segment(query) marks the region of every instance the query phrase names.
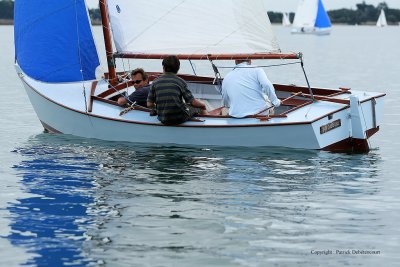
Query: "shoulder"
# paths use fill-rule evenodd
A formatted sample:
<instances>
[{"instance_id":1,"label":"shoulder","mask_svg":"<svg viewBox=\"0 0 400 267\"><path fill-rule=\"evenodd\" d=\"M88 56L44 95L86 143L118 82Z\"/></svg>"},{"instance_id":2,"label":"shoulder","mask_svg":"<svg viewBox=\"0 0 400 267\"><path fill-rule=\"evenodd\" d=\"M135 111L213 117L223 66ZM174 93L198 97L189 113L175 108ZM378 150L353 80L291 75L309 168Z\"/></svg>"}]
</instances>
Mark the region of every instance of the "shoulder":
<instances>
[{"instance_id":1,"label":"shoulder","mask_svg":"<svg viewBox=\"0 0 400 267\"><path fill-rule=\"evenodd\" d=\"M227 81L231 79L235 79L233 78L237 77L237 73L235 73L235 70L233 70L231 71L225 75L224 79L223 80L223 81Z\"/></svg>"},{"instance_id":2,"label":"shoulder","mask_svg":"<svg viewBox=\"0 0 400 267\"><path fill-rule=\"evenodd\" d=\"M253 71L259 75L266 76L266 74L262 68L257 66L256 65L254 69L253 67Z\"/></svg>"}]
</instances>

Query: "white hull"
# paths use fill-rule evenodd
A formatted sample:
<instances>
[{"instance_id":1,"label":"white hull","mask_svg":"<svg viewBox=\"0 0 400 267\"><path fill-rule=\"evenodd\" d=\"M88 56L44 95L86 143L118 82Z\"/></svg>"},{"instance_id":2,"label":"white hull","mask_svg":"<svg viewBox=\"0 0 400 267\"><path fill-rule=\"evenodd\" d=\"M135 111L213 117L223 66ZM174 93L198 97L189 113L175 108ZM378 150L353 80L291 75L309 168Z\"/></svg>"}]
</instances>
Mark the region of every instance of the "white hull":
<instances>
[{"instance_id":1,"label":"white hull","mask_svg":"<svg viewBox=\"0 0 400 267\"><path fill-rule=\"evenodd\" d=\"M85 112L82 84L67 84L59 85L40 83L20 74L27 93L37 115L45 128L50 131L84 137L113 141L165 144L211 146L257 147L262 146L335 150L335 146L353 138L360 139L366 141L366 131L379 126L382 116L383 97L376 98L376 104L372 110L371 100L361 104L362 118L358 118L359 126L349 114L354 113L348 105L318 101L288 114L287 118L273 118L267 121L261 121L256 118L237 119L231 118L204 118L204 122L190 121L178 126L162 126L155 117L150 117L148 112L134 110L122 116L118 115L123 108L99 101L94 101L92 113ZM341 121L341 126L321 134L321 127L337 120ZM85 83L86 97L90 95L90 83ZM358 137L352 136L352 132L356 133L357 131L361 132Z\"/></svg>"},{"instance_id":2,"label":"white hull","mask_svg":"<svg viewBox=\"0 0 400 267\"><path fill-rule=\"evenodd\" d=\"M323 35L329 35L331 31L331 28L317 28L314 27L310 28L293 28L291 32L293 34L306 34Z\"/></svg>"}]
</instances>

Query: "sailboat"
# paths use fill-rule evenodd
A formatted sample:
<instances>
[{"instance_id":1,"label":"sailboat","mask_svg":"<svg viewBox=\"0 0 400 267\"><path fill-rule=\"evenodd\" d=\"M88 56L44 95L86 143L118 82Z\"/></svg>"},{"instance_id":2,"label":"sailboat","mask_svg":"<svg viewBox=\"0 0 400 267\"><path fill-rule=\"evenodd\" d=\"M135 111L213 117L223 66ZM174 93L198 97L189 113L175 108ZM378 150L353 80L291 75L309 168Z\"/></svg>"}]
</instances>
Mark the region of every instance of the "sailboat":
<instances>
[{"instance_id":1,"label":"sailboat","mask_svg":"<svg viewBox=\"0 0 400 267\"><path fill-rule=\"evenodd\" d=\"M290 17L289 19L289 14L286 12L284 12L282 16L282 25L285 26L291 26Z\"/></svg>"},{"instance_id":2,"label":"sailboat","mask_svg":"<svg viewBox=\"0 0 400 267\"><path fill-rule=\"evenodd\" d=\"M308 34L312 34L323 35L330 34L331 28L331 24L330 19L324 7L322 0L300 0L295 16L293 23L292 33Z\"/></svg>"},{"instance_id":3,"label":"sailboat","mask_svg":"<svg viewBox=\"0 0 400 267\"><path fill-rule=\"evenodd\" d=\"M113 141L169 145L220 146L247 147L281 147L335 151L347 151L366 152L370 149L368 138L377 132L382 122L384 93L358 91L345 88L331 89L311 87L307 78L301 53L282 53L273 32L263 0L226 0L182 0L100 0L99 4L102 16L104 44L106 49L107 71L102 77L96 78L96 71L100 62L92 31L85 0L15 0L15 68L32 105L45 131L55 133ZM142 67L148 59L159 60L170 54L176 54L183 62L201 61L208 64L215 75L203 76L186 73L180 74L196 98L207 100L214 111L222 107L222 99L220 90L221 78L216 61L241 59L289 61L300 66L304 72L307 86L275 84L276 93L282 102L273 115L251 115L241 119L220 115L205 115L176 126L163 125L151 114L149 109L133 104L126 108L117 105L116 99L135 83L129 75L130 69L116 70L116 61L132 60ZM156 79L161 73L149 70L150 80Z\"/></svg>"},{"instance_id":4,"label":"sailboat","mask_svg":"<svg viewBox=\"0 0 400 267\"><path fill-rule=\"evenodd\" d=\"M384 27L387 26L387 22L384 10L382 8L380 14L380 15L377 21L376 26L380 27Z\"/></svg>"}]
</instances>

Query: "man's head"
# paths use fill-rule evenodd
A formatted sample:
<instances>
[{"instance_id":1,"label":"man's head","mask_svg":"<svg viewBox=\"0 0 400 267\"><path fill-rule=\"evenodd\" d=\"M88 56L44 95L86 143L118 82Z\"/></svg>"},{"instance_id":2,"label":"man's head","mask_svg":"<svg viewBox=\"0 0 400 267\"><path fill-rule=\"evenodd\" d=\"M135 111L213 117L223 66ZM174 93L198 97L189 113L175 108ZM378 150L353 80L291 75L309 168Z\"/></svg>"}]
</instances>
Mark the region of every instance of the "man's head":
<instances>
[{"instance_id":1,"label":"man's head","mask_svg":"<svg viewBox=\"0 0 400 267\"><path fill-rule=\"evenodd\" d=\"M248 65L251 65L251 60L249 59L239 59L235 60L235 62L236 66L237 65L244 62L247 62Z\"/></svg>"},{"instance_id":2,"label":"man's head","mask_svg":"<svg viewBox=\"0 0 400 267\"><path fill-rule=\"evenodd\" d=\"M177 74L180 68L180 62L176 55L171 55L166 57L165 57L162 62L162 64L164 72L170 72L176 74Z\"/></svg>"},{"instance_id":3,"label":"man's head","mask_svg":"<svg viewBox=\"0 0 400 267\"><path fill-rule=\"evenodd\" d=\"M145 71L141 68L137 68L131 72L131 77L134 84L135 89L138 89L148 85L148 76Z\"/></svg>"}]
</instances>

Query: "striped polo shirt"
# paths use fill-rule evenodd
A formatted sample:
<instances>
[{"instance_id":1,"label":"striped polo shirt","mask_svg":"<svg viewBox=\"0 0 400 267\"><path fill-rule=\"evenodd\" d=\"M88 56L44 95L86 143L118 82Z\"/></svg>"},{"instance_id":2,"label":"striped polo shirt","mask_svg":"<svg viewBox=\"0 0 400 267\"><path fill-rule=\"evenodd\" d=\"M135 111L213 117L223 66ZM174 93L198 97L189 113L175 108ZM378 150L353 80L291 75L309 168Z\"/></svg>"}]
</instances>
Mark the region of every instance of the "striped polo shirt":
<instances>
[{"instance_id":1,"label":"striped polo shirt","mask_svg":"<svg viewBox=\"0 0 400 267\"><path fill-rule=\"evenodd\" d=\"M182 79L176 75L172 73L165 73L154 81L151 86L148 97L148 102L156 103L156 110L158 115L158 119L164 124L177 124L182 123L190 119L189 109L183 101L183 98L187 104L191 103L194 99L192 94L187 87L187 83Z\"/></svg>"}]
</instances>

